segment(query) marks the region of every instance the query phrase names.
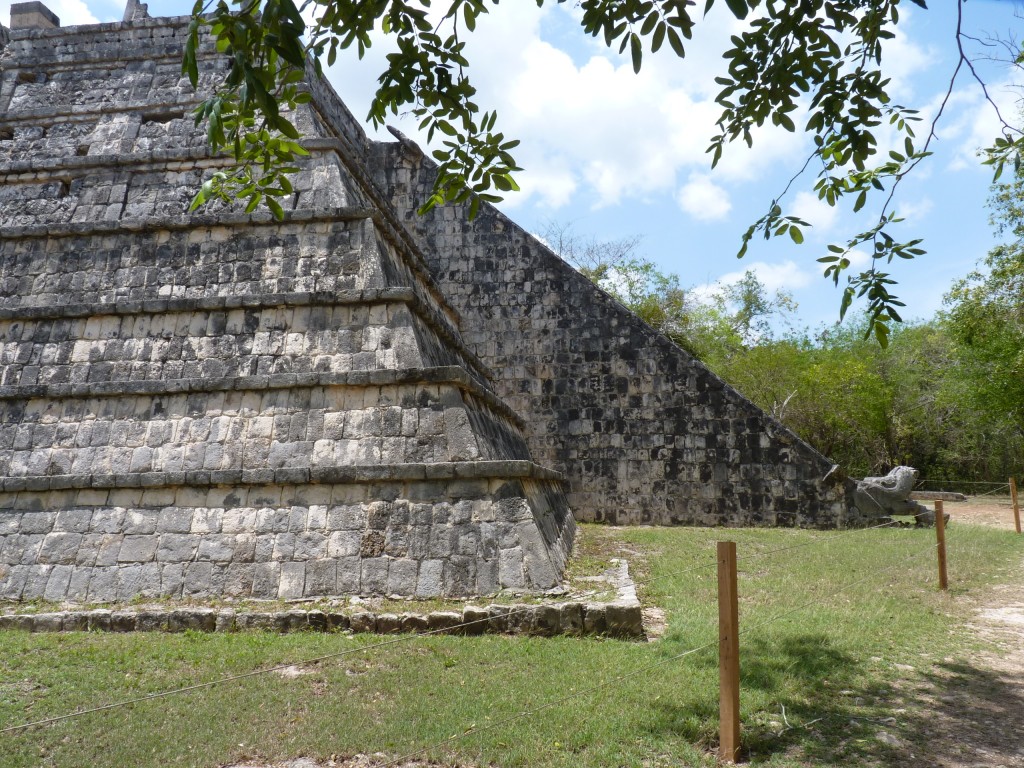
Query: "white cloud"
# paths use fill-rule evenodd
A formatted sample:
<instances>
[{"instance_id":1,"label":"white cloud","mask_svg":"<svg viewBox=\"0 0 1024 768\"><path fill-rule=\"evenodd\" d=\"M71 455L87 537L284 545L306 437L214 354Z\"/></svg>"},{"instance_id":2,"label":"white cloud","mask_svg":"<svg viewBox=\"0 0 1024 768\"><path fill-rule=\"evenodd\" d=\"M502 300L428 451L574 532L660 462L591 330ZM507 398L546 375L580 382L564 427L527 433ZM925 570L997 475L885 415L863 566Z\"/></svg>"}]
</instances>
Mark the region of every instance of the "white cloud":
<instances>
[{"instance_id":1,"label":"white cloud","mask_svg":"<svg viewBox=\"0 0 1024 768\"><path fill-rule=\"evenodd\" d=\"M835 207L830 206L816 195L808 192L800 192L795 196L794 200L787 213L798 217L809 223L819 235L825 235L834 225L839 213Z\"/></svg>"},{"instance_id":2,"label":"white cloud","mask_svg":"<svg viewBox=\"0 0 1024 768\"><path fill-rule=\"evenodd\" d=\"M914 201L906 201L898 202L895 208L898 215L911 223L913 223L927 216L934 207L934 201L930 198L924 198Z\"/></svg>"},{"instance_id":3,"label":"white cloud","mask_svg":"<svg viewBox=\"0 0 1024 768\"><path fill-rule=\"evenodd\" d=\"M866 251L858 249L854 249L846 253L846 257L850 262L850 269L864 270L868 267L872 261L870 253Z\"/></svg>"},{"instance_id":4,"label":"white cloud","mask_svg":"<svg viewBox=\"0 0 1024 768\"><path fill-rule=\"evenodd\" d=\"M44 0L44 5L59 17L61 27L98 23L99 19L95 16L83 0ZM10 20L10 10L11 2L7 0L0 0L0 25L9 26Z\"/></svg>"},{"instance_id":5,"label":"white cloud","mask_svg":"<svg viewBox=\"0 0 1024 768\"><path fill-rule=\"evenodd\" d=\"M583 201L595 208L672 194L680 185L680 178L709 171L710 157L706 152L720 109L712 100L717 88L712 78L724 67L720 53L739 23L728 12L711 14L682 62L669 50L646 56L640 74L634 74L629 60L580 35L569 9L558 6L537 9L534 4L502 3L481 19L466 46L481 109L497 108L499 129L522 141L515 155L525 170L518 178L523 191L512 205L535 204L550 208ZM720 217L727 184L759 178L765 171L800 154L805 138L774 127L755 131L755 150L731 146L716 172L718 212ZM331 78L340 94L358 116L366 111L391 41L372 47L364 63L350 56L332 68ZM427 142L409 119L394 123L423 146ZM572 49L555 47L562 32L575 26Z\"/></svg>"},{"instance_id":6,"label":"white cloud","mask_svg":"<svg viewBox=\"0 0 1024 768\"><path fill-rule=\"evenodd\" d=\"M741 280L748 271L753 272L769 294L779 290L794 292L811 284L817 277L791 260L775 264L760 261L752 262L745 265L743 270L726 273L713 282L695 288L692 293L698 298L708 299L719 294L724 287L734 284Z\"/></svg>"},{"instance_id":7,"label":"white cloud","mask_svg":"<svg viewBox=\"0 0 1024 768\"><path fill-rule=\"evenodd\" d=\"M695 173L690 175L688 182L677 192L677 202L682 210L700 221L712 221L724 219L732 208L728 193L721 187L713 183L708 175Z\"/></svg>"},{"instance_id":8,"label":"white cloud","mask_svg":"<svg viewBox=\"0 0 1024 768\"><path fill-rule=\"evenodd\" d=\"M1019 89L1008 82L989 85L989 94L996 106L985 100L979 88L971 88L969 97L962 99L965 103L956 126L960 129L956 138L960 141L956 155L949 168L953 170L980 166L978 154L981 148L991 145L994 138L1002 134L1002 127L996 107L1005 119L1013 120L1018 114L1020 94Z\"/></svg>"}]
</instances>

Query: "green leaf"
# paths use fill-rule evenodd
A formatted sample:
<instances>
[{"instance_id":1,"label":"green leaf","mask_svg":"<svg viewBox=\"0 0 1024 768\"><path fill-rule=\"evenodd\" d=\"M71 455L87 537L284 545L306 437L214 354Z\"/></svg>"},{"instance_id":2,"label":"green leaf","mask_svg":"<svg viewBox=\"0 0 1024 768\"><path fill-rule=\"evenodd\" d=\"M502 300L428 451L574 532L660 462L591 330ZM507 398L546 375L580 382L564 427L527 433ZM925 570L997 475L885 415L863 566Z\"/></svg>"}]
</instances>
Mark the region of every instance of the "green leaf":
<instances>
[{"instance_id":1,"label":"green leaf","mask_svg":"<svg viewBox=\"0 0 1024 768\"><path fill-rule=\"evenodd\" d=\"M272 197L267 196L265 199L267 205L277 220L282 220L284 217L284 212L282 207L278 201Z\"/></svg>"},{"instance_id":2,"label":"green leaf","mask_svg":"<svg viewBox=\"0 0 1024 768\"><path fill-rule=\"evenodd\" d=\"M747 0L726 0L727 6L737 19L745 19L748 12Z\"/></svg>"}]
</instances>

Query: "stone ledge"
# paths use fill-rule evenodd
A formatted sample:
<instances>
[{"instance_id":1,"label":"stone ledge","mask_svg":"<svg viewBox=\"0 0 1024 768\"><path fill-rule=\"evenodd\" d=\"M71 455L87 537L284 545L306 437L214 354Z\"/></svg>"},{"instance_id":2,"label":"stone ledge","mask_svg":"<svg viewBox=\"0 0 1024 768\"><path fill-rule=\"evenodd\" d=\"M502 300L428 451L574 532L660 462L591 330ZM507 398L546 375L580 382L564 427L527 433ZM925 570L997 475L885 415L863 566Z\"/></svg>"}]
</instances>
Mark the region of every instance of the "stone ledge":
<instances>
[{"instance_id":1,"label":"stone ledge","mask_svg":"<svg viewBox=\"0 0 1024 768\"><path fill-rule=\"evenodd\" d=\"M97 168L105 170L131 168L138 170L152 170L148 166L164 169L171 164L191 166L201 163L214 167L230 167L230 158L212 155L207 147L187 147L175 149L64 157L60 159L46 156L21 160L0 161L0 177L32 175L34 180L42 173L49 173L59 178L67 178L70 173ZM11 125L21 122L40 123L54 117L83 117L94 113L77 111L64 113L53 109L21 113L0 117L0 124ZM189 113L200 104L199 100L185 102L167 102L156 105L142 102L124 107L123 112L141 112L147 115L183 111ZM341 145L338 139L308 138L303 141L303 147L311 152L338 152ZM94 114L103 115L107 111L96 107Z\"/></svg>"},{"instance_id":2,"label":"stone ledge","mask_svg":"<svg viewBox=\"0 0 1024 768\"><path fill-rule=\"evenodd\" d=\"M120 219L113 222L101 221L77 222L19 227L0 227L0 242L8 240L74 238L92 235L116 235L128 232L187 231L208 228L222 228L268 226L275 227L322 222L346 222L372 220L380 233L396 248L456 326L461 324L460 315L443 294L417 243L384 208L365 208L348 206L322 209L298 209L287 212L284 220L278 220L270 212L244 213L188 214L131 219ZM319 143L333 147L339 152L345 151L342 141L334 139L322 139ZM483 368L477 359L476 364Z\"/></svg>"},{"instance_id":3,"label":"stone ledge","mask_svg":"<svg viewBox=\"0 0 1024 768\"><path fill-rule=\"evenodd\" d=\"M284 306L333 306L391 301L410 302L415 298L414 290L407 286L381 289L373 289L282 293L136 300L125 300L107 304L32 305L9 308L0 307L0 320L24 320L82 318L111 315L128 315L209 311L223 311L237 309L266 309Z\"/></svg>"},{"instance_id":4,"label":"stone ledge","mask_svg":"<svg viewBox=\"0 0 1024 768\"><path fill-rule=\"evenodd\" d=\"M306 631L393 634L403 633L468 635L495 634L541 636L602 636L633 640L645 639L640 603L633 601L591 603L572 601L552 604L467 606L461 611L437 611L429 613L380 613L365 611L351 613L316 610L253 612L202 608L158 610L121 611L104 609L33 614L0 614L0 630L19 630L33 632L97 631L114 632L165 631L231 632L257 630L285 633Z\"/></svg>"},{"instance_id":5,"label":"stone ledge","mask_svg":"<svg viewBox=\"0 0 1024 768\"><path fill-rule=\"evenodd\" d=\"M455 365L429 368L396 370L383 369L337 373L270 374L239 377L97 382L92 383L9 386L0 386L0 400L13 400L37 398L76 398L179 394L230 391L253 391L323 387L343 387L358 388L415 384L451 384L481 399L493 410L511 420L522 430L524 424L522 417L464 369Z\"/></svg>"},{"instance_id":6,"label":"stone ledge","mask_svg":"<svg viewBox=\"0 0 1024 768\"><path fill-rule=\"evenodd\" d=\"M0 492L42 492L60 490L231 486L317 485L322 484L337 485L399 481L523 478L564 482L564 475L526 460L501 461L447 462L432 464L392 464L344 466L340 467L260 469L65 475L9 477L0 478Z\"/></svg>"}]
</instances>

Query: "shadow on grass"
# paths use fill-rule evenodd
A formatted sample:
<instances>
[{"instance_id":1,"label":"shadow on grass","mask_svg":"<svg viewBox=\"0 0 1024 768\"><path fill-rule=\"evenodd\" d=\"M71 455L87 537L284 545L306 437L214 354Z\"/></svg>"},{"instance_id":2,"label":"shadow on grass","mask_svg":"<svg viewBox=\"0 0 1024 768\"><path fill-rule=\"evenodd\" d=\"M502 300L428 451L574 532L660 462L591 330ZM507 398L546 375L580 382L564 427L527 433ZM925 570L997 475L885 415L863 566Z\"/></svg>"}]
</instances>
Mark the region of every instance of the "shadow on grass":
<instances>
[{"instance_id":1,"label":"shadow on grass","mask_svg":"<svg viewBox=\"0 0 1024 768\"><path fill-rule=\"evenodd\" d=\"M1024 743L1020 738L1020 723L1024 705L1024 673L1002 674L973 665L968 661L935 664L911 680L903 680L896 691L858 659L834 647L827 635L804 634L777 638L749 638L743 643L741 693L743 757L755 765L780 756L816 766L858 765L891 768L932 768L950 765L1008 768L1024 767ZM717 691L693 691L691 702L658 701L649 726L653 736L676 736L711 752L717 747L718 710Z\"/></svg>"},{"instance_id":2,"label":"shadow on grass","mask_svg":"<svg viewBox=\"0 0 1024 768\"><path fill-rule=\"evenodd\" d=\"M938 663L922 674L915 696L921 709L906 723L904 734L914 745L915 759L903 763L914 768L930 768L937 765L960 764L1006 768L1024 765L1024 746L1020 734L1021 714L1024 710L1024 670L1003 674L962 661Z\"/></svg>"},{"instance_id":3,"label":"shadow on grass","mask_svg":"<svg viewBox=\"0 0 1024 768\"><path fill-rule=\"evenodd\" d=\"M780 754L820 765L905 765L904 752L875 738L880 727L893 731L893 726L879 726L876 721L887 716L890 693L883 685L864 687L864 662L836 648L827 636L820 634L799 634L776 638L745 638L741 649L741 708L744 716L742 742L745 759L757 764ZM716 691L707 692L685 705L660 702L651 731L671 733L712 751L717 746L718 704Z\"/></svg>"}]
</instances>

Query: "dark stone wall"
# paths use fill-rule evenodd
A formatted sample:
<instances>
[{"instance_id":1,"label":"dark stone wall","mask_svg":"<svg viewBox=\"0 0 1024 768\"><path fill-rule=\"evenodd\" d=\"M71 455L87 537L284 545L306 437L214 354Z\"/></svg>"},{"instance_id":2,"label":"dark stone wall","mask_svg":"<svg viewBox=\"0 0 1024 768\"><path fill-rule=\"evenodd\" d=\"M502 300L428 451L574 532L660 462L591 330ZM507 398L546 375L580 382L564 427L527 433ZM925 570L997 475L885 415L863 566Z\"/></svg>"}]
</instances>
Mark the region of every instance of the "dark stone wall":
<instances>
[{"instance_id":1,"label":"dark stone wall","mask_svg":"<svg viewBox=\"0 0 1024 768\"><path fill-rule=\"evenodd\" d=\"M527 421L526 434L534 459L565 474L571 482L570 504L578 520L628 524L769 525L813 527L839 527L859 524L861 515L850 505L849 484L826 458L744 398L693 357L641 321L493 207L484 205L478 218L470 222L465 206L448 206L421 217L414 212L432 183L433 165L395 143L374 146L376 177L408 229L414 231L442 290L462 316L462 338L494 373L496 393Z\"/></svg>"}]
</instances>

